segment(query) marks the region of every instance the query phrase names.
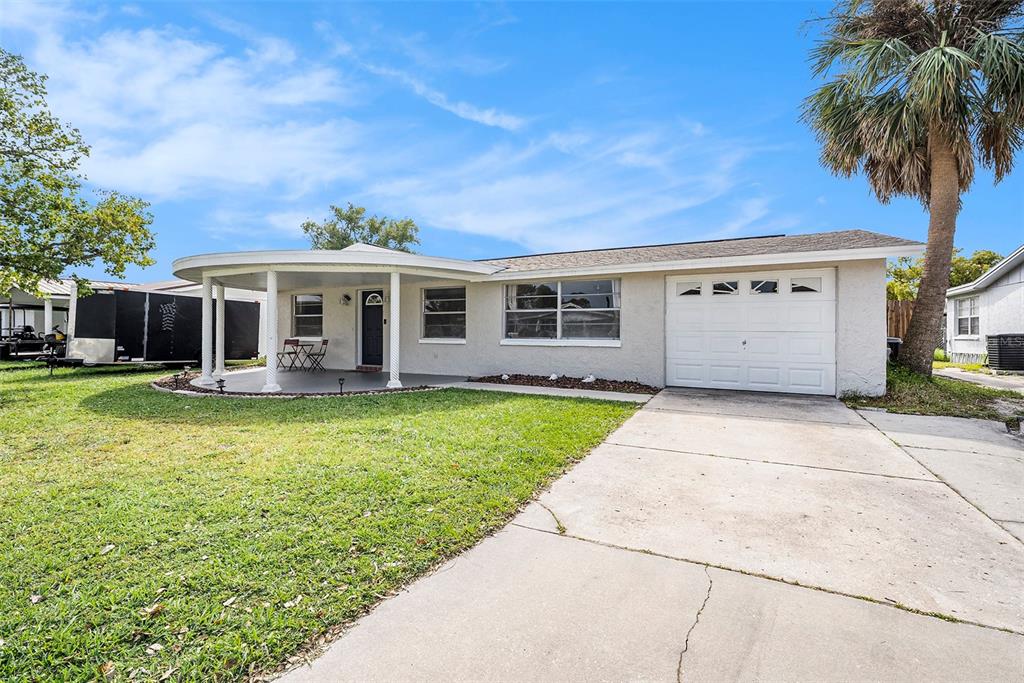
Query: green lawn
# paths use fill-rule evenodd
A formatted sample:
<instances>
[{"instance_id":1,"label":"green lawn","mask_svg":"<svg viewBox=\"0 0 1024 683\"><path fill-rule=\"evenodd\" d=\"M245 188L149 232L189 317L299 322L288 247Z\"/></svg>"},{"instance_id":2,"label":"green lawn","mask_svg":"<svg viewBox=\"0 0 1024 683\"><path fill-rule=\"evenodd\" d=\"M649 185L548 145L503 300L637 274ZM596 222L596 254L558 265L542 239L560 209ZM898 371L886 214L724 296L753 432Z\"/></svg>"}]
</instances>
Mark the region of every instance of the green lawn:
<instances>
[{"instance_id":1,"label":"green lawn","mask_svg":"<svg viewBox=\"0 0 1024 683\"><path fill-rule=\"evenodd\" d=\"M879 407L898 413L951 416L1005 421L1011 423L1019 423L1020 416L1024 415L1024 397L1015 392L989 388L964 381L934 376L930 379L913 373L898 365L890 365L888 369L886 396L880 397L848 396L843 399L852 407Z\"/></svg>"},{"instance_id":2,"label":"green lawn","mask_svg":"<svg viewBox=\"0 0 1024 683\"><path fill-rule=\"evenodd\" d=\"M629 404L457 390L296 400L192 398L156 392L147 383L160 373L61 369L50 379L44 369L2 370L0 378L0 680L117 679L156 680L169 671L168 680L233 679L277 667L312 638L354 618L399 587L503 525L523 502L593 447L636 409Z\"/></svg>"}]
</instances>

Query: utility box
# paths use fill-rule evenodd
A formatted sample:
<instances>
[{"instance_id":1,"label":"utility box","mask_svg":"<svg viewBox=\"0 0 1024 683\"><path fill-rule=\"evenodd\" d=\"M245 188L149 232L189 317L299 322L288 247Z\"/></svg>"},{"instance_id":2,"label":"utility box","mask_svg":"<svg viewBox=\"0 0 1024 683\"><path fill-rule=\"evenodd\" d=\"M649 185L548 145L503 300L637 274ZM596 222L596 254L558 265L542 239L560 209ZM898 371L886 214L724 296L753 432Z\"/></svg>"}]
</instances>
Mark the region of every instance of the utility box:
<instances>
[{"instance_id":1,"label":"utility box","mask_svg":"<svg viewBox=\"0 0 1024 683\"><path fill-rule=\"evenodd\" d=\"M988 335L987 340L988 366L993 370L1024 371L1024 333L1008 333L1006 334Z\"/></svg>"}]
</instances>

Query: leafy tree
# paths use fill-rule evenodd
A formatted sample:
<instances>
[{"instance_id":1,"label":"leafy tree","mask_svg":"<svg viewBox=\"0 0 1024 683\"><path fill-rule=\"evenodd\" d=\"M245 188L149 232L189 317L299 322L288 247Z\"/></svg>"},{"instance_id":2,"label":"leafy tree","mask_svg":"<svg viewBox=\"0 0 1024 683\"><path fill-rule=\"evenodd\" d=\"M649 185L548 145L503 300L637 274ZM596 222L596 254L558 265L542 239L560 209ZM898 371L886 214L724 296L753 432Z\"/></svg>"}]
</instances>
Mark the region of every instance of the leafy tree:
<instances>
[{"instance_id":1,"label":"leafy tree","mask_svg":"<svg viewBox=\"0 0 1024 683\"><path fill-rule=\"evenodd\" d=\"M155 243L148 226L153 222L145 201L115 192L99 192L92 202L84 197L83 176L77 171L80 162L89 152L77 129L68 127L51 114L46 105L45 77L28 69L21 58L0 48L0 219L0 292L8 292L13 286L33 292L42 278L58 278L69 268L90 266L99 260L110 275L123 278L127 264L151 265L148 253ZM73 274L81 289L85 281Z\"/></svg>"},{"instance_id":2,"label":"leafy tree","mask_svg":"<svg viewBox=\"0 0 1024 683\"><path fill-rule=\"evenodd\" d=\"M887 296L891 300L913 300L917 294L923 270L923 259L912 259L908 257L902 257L888 264ZM960 256L961 249L955 249L951 264L949 287L954 287L974 281L1002 260L1002 256L990 250L977 250L969 257Z\"/></svg>"},{"instance_id":3,"label":"leafy tree","mask_svg":"<svg viewBox=\"0 0 1024 683\"><path fill-rule=\"evenodd\" d=\"M930 375L934 341L938 336L950 270L954 236L961 195L971 187L976 162L993 170L996 183L1008 174L1024 137L1024 33L1020 27L1022 0L842 0L828 19L826 34L811 53L816 77L838 71L805 101L803 116L814 130L822 147L821 162L835 174L848 177L863 171L875 196L885 204L894 196L917 197L929 212L928 243L914 313L900 361L916 372Z\"/></svg>"},{"instance_id":4,"label":"leafy tree","mask_svg":"<svg viewBox=\"0 0 1024 683\"><path fill-rule=\"evenodd\" d=\"M341 249L356 243L363 243L385 248L411 252L412 246L419 244L418 228L412 219L406 218L398 220L385 217L372 216L366 217L366 208L354 206L350 201L345 209L334 205L330 207L333 216L321 222L306 220L301 227L309 239L313 249Z\"/></svg>"}]
</instances>

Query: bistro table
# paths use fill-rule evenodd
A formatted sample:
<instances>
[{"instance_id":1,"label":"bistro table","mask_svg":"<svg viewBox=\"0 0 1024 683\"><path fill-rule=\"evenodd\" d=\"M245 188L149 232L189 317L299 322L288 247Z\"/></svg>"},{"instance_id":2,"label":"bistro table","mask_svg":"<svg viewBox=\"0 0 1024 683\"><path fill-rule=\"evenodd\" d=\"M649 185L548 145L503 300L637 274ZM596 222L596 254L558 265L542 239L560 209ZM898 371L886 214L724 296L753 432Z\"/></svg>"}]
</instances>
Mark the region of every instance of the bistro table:
<instances>
[{"instance_id":1,"label":"bistro table","mask_svg":"<svg viewBox=\"0 0 1024 683\"><path fill-rule=\"evenodd\" d=\"M306 366L309 354L316 345L315 342L309 341L300 341L296 345L296 359L299 369L308 369Z\"/></svg>"}]
</instances>

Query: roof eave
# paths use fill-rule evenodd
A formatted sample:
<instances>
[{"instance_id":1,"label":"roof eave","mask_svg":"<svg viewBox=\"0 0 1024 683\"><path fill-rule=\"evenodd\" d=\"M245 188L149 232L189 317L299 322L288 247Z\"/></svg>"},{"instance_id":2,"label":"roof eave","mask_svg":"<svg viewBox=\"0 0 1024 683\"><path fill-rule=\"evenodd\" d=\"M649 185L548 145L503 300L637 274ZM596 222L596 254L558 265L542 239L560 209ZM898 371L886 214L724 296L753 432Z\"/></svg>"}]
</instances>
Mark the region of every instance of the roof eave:
<instances>
[{"instance_id":1,"label":"roof eave","mask_svg":"<svg viewBox=\"0 0 1024 683\"><path fill-rule=\"evenodd\" d=\"M505 270L491 275L487 280L507 280L631 273L687 270L691 271L737 267L792 265L807 263L821 263L922 256L926 245L919 244L806 252L786 252L667 261L654 261L624 264L614 264L595 266L565 267L533 270Z\"/></svg>"}]
</instances>

